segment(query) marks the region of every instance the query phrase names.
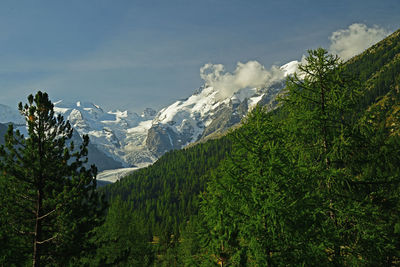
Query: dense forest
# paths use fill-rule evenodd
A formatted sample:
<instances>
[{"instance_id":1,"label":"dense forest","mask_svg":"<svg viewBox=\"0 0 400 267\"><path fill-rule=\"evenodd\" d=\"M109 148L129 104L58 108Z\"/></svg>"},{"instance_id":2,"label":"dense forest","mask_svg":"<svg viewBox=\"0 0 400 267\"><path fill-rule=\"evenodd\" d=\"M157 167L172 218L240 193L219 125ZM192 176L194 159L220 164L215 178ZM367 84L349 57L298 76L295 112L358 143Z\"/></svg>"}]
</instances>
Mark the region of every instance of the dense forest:
<instances>
[{"instance_id":1,"label":"dense forest","mask_svg":"<svg viewBox=\"0 0 400 267\"><path fill-rule=\"evenodd\" d=\"M0 150L0 190L0 266L17 266L29 263L33 257L46 265L79 266L392 266L400 263L400 30L347 62L343 62L323 49L310 50L305 62L294 76L288 77L286 87L277 99L277 108L270 113L260 106L253 109L242 122L240 127L220 138L179 150L168 152L151 166L137 171L116 183L94 190L96 169L84 167L88 139L75 154L74 147L63 149L71 129L61 118L49 120L59 129L53 135L41 135L41 130L34 129L38 113L47 121L52 113L51 104L47 102L47 95L40 95L29 99L29 105L20 106L32 128L32 138L26 141L10 127L6 136L6 146ZM41 150L32 150L34 142L43 139L44 147L53 147L55 153L48 155ZM44 200L41 206L35 203L36 195L32 185L52 196ZM43 186L44 178L61 174L74 179L55 180L48 186ZM42 247L42 252L32 255L29 245L31 239L38 248ZM19 151L30 156L29 160L20 159ZM40 173L41 166L52 170L47 173ZM29 166L35 170L34 175L26 174ZM43 154L45 160L34 163ZM22 199L25 206L15 205ZM37 227L39 221L42 230L38 232Z\"/></svg>"},{"instance_id":2,"label":"dense forest","mask_svg":"<svg viewBox=\"0 0 400 267\"><path fill-rule=\"evenodd\" d=\"M286 91L281 96L279 107L273 112L267 114L262 107L256 108L244 121L242 127L221 138L180 151L173 151L165 155L154 165L103 189L111 201L118 196L131 205L131 212L147 222L145 230L156 254L155 265L160 266L230 265L235 266L314 265L318 262L328 265L373 265L392 264L398 259L397 228L399 203L397 195L400 169L399 138L400 31L396 33L345 63L321 50L310 51L307 64L302 67L303 76L296 76L288 79Z\"/></svg>"}]
</instances>

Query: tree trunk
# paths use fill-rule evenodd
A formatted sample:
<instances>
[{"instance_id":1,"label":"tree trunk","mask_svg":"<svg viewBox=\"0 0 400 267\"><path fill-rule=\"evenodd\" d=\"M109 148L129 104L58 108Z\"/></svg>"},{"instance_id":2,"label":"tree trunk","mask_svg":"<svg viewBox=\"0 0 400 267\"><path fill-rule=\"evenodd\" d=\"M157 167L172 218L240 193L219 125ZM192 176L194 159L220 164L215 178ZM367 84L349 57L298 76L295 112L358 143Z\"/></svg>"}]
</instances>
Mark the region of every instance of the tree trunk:
<instances>
[{"instance_id":1,"label":"tree trunk","mask_svg":"<svg viewBox=\"0 0 400 267\"><path fill-rule=\"evenodd\" d=\"M42 240L42 220L41 216L43 215L42 207L43 197L43 175L42 171L43 155L43 146L42 139L43 129L44 125L39 112L38 119L38 143L39 165L39 173L37 183L37 198L35 220L34 242L33 261L33 267L40 267L41 265L40 257L41 255L40 241Z\"/></svg>"},{"instance_id":2,"label":"tree trunk","mask_svg":"<svg viewBox=\"0 0 400 267\"><path fill-rule=\"evenodd\" d=\"M36 215L35 224L34 238L33 251L33 267L40 267L40 256L41 252L40 247L39 240L41 240L42 234L42 225L40 217L41 217L42 211L42 190L39 186L39 188L37 191Z\"/></svg>"},{"instance_id":3,"label":"tree trunk","mask_svg":"<svg viewBox=\"0 0 400 267\"><path fill-rule=\"evenodd\" d=\"M328 142L328 134L326 122L326 118L327 116L325 107L326 103L325 93L326 93L325 87L321 84L321 109L323 116L323 123L322 127L323 133L323 145L325 161L325 168L328 169L330 168L330 161L328 155L327 155L330 148L330 144ZM333 210L333 203L332 199L329 199L329 207L330 209L329 214L330 218L334 223L336 228L338 228L338 224L337 221L336 216ZM340 246L339 245L335 243L334 248L334 252L333 261L338 267L339 263L338 260L339 260L341 252ZM326 184L329 191L331 190L331 186L330 182Z\"/></svg>"}]
</instances>

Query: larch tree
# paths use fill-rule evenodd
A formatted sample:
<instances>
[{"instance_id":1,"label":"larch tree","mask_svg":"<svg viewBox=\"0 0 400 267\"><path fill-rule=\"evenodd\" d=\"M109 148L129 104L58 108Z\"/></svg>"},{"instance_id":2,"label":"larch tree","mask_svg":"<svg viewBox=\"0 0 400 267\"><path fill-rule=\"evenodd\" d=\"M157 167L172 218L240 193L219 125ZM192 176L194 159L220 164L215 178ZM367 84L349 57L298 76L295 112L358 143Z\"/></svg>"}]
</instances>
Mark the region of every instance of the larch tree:
<instances>
[{"instance_id":1,"label":"larch tree","mask_svg":"<svg viewBox=\"0 0 400 267\"><path fill-rule=\"evenodd\" d=\"M335 264L343 264L343 240L346 235L346 222L341 220L345 215L349 198L338 197L339 194L346 195L343 190L351 178L346 171L346 156L351 148L351 141L354 137L353 126L358 114L354 114L353 109L357 104L356 100L359 93L357 81L345 74L343 64L339 57L330 54L325 50L321 48L314 50L309 50L304 64L300 64L298 73L288 78L286 90L282 98L284 112L287 116L285 122L288 135L286 147L297 155L298 161L305 166L308 172L308 179L316 181L316 187L314 193L319 197L321 210L326 216L320 228L327 234L310 241L327 252L327 257Z\"/></svg>"},{"instance_id":2,"label":"larch tree","mask_svg":"<svg viewBox=\"0 0 400 267\"><path fill-rule=\"evenodd\" d=\"M88 144L89 140L88 136L83 136L83 140L78 149L74 148L74 143L70 141L73 131L71 125L60 115L55 116L54 107L47 94L39 91L35 96L29 95L27 104L19 103L19 111L26 119L28 135L23 135L11 125L5 137L6 144L0 148L0 167L1 171L0 182L2 194L0 207L2 227L7 229L3 237L10 241L9 246L1 250L0 260L4 263L20 265L32 261L33 266L52 265L63 265L76 261L91 250L92 246L88 241L93 233L93 228L101 223L106 204L96 191L96 178L97 170L94 165L87 167ZM7 253L15 250L17 254Z\"/></svg>"},{"instance_id":3,"label":"larch tree","mask_svg":"<svg viewBox=\"0 0 400 267\"><path fill-rule=\"evenodd\" d=\"M352 148L354 136L353 125L356 119L352 112L352 108L357 105L358 83L343 73L343 65L339 58L328 54L324 49L310 50L305 64L299 65L300 72L289 78L286 89L281 97L281 105L276 113L283 118L276 120L276 116L257 109L249 115L241 128L237 131L234 151L217 176L211 178L203 209L204 217L208 218L214 228L220 226L224 233L237 233L238 247L230 256L231 262L245 251L248 263L255 266L273 266L282 264L307 265L318 263L324 265L341 265L348 254L348 246L353 240L354 228L351 228L352 219L347 216L353 214L356 207L351 204L351 192L344 187L353 179L348 171L348 153ZM222 233L217 234L214 241L228 242ZM219 222L214 214L229 217L228 221ZM214 204L210 200L218 196Z\"/></svg>"},{"instance_id":4,"label":"larch tree","mask_svg":"<svg viewBox=\"0 0 400 267\"><path fill-rule=\"evenodd\" d=\"M321 200L321 205L325 218L320 227L324 233L321 238L309 241L325 249L329 262L335 265L376 265L385 262L390 265L398 259L397 244L394 240L398 240L398 225L399 203L398 192L400 182L398 168L399 164L398 137L390 135L390 127L385 126L385 119L378 119L385 113L371 106L364 115L353 111L359 110L360 86L355 78L347 76L343 64L338 57L328 54L325 49L310 50L305 64L300 65L298 75L289 78L283 101L287 117L285 121L288 134L287 148L298 154L298 159L307 167L309 179L316 179L318 185L315 189Z\"/></svg>"},{"instance_id":5,"label":"larch tree","mask_svg":"<svg viewBox=\"0 0 400 267\"><path fill-rule=\"evenodd\" d=\"M241 128L234 133L234 149L230 156L219 168L211 178L201 206L201 214L204 219L206 226L207 245L210 255L214 255L221 265L254 266L276 266L289 263L295 265L308 264L322 260L320 256L312 246L306 242L317 232L315 220L311 219L319 210L319 200L307 192L312 192L314 180L307 180L301 166L297 163L290 150L285 149L285 133L282 128L271 113L267 113L265 109L257 107L248 115Z\"/></svg>"}]
</instances>

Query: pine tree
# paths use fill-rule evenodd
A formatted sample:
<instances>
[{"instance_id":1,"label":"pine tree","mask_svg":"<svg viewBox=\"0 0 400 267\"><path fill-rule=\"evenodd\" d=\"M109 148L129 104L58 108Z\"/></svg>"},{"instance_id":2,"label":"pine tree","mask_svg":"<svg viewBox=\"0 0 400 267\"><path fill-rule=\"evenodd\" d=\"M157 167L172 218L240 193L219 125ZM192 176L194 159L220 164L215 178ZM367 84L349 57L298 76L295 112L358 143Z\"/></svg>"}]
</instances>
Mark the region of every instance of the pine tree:
<instances>
[{"instance_id":1,"label":"pine tree","mask_svg":"<svg viewBox=\"0 0 400 267\"><path fill-rule=\"evenodd\" d=\"M348 196L350 192L342 193L343 186L349 179L346 169L347 160L346 155L350 148L353 135L352 126L356 119L351 112L356 103L357 83L343 73L343 66L338 57L330 55L323 49L310 51L305 64L300 65L300 74L289 78L287 89L282 98L283 104L278 112L279 116L285 116L284 121L273 114L266 114L261 109L257 109L249 115L244 124L235 134L236 138L233 155L210 182L203 212L210 225L223 231L214 237L215 243L229 244L233 233L239 241L236 249L229 254L230 262L239 262L238 255L246 251L248 262L254 265L265 266L284 264L343 264L343 252L344 240L355 231L347 230L349 225L346 216L355 208L348 204L349 198L339 199L339 194ZM226 220L218 220L222 214Z\"/></svg>"},{"instance_id":2,"label":"pine tree","mask_svg":"<svg viewBox=\"0 0 400 267\"><path fill-rule=\"evenodd\" d=\"M0 259L5 263L26 264L31 257L34 267L49 264L64 265L68 262L75 262L92 248L92 244L88 243L93 228L100 223L106 204L99 197L96 191L96 177L97 169L93 164L89 169L85 165L87 157L88 136L84 136L81 146L76 150L73 142L67 143L72 136L73 130L69 122L64 120L61 115L55 116L54 107L47 94L39 91L35 96L29 95L27 104L19 103L19 111L25 118L27 123L28 137L23 135L11 125L5 138L6 144L0 148L0 167L2 174L0 180L2 193L1 203L2 221L7 229L7 238L13 241L13 247L20 251L17 259L7 254L7 250L2 250Z\"/></svg>"},{"instance_id":3,"label":"pine tree","mask_svg":"<svg viewBox=\"0 0 400 267\"><path fill-rule=\"evenodd\" d=\"M220 167L210 181L202 203L202 215L207 230L205 234L210 255L215 255L220 263L238 266L277 266L281 264L304 264L316 262L324 263L322 258L313 244L308 243L318 230L315 226L319 219L312 220L313 215L320 213L318 197L310 193L315 185L314 180L306 179L306 174L293 156L290 150L285 149L285 133L273 114L267 114L264 109L258 107L249 114L241 128L235 132L234 137L235 142L232 154Z\"/></svg>"},{"instance_id":4,"label":"pine tree","mask_svg":"<svg viewBox=\"0 0 400 267\"><path fill-rule=\"evenodd\" d=\"M327 251L333 251L329 257L337 264L341 264L341 239L343 235L342 231L345 227L341 225L339 215L343 208L335 196L336 191L345 181L346 176L343 172L344 166L343 157L346 153L347 146L352 136L351 128L355 120L352 109L356 105L355 100L358 93L357 84L351 77L347 77L343 70L343 64L337 56L328 54L326 50L320 48L316 50L310 50L305 64L299 65L299 75L296 74L288 79L286 93L283 99L285 110L288 116L286 123L289 136L287 147L292 150L309 170L309 179L316 179L318 187L314 189L319 193L324 212L327 217L321 227L331 236L324 236L324 241L327 246Z\"/></svg>"},{"instance_id":5,"label":"pine tree","mask_svg":"<svg viewBox=\"0 0 400 267\"><path fill-rule=\"evenodd\" d=\"M339 57L330 54L325 50L320 48L316 50L309 50L305 63L299 65L299 71L292 76L288 77L287 86L285 91L280 101L284 103L283 109L287 116L285 120L288 129L292 134L292 144L297 144L297 148L302 151L309 161L318 162L323 169L328 169L332 166L341 166L340 158L332 158L341 154L339 149L343 149L346 143L346 138L351 137L351 128L357 118L358 114L354 114L354 109L357 105L357 98L360 94L359 88L359 84L354 77L348 76L344 71L344 66Z\"/></svg>"},{"instance_id":6,"label":"pine tree","mask_svg":"<svg viewBox=\"0 0 400 267\"><path fill-rule=\"evenodd\" d=\"M385 119L380 118L384 113L370 108L364 116L360 113L355 113L360 107L357 99L362 99L358 83L344 73L344 66L337 57L330 55L323 49L310 51L305 64L300 66L301 77L296 75L289 80L284 102L284 109L288 115L286 123L290 138L287 148L293 150L310 172L309 178L318 180L315 192L320 196L322 209L325 217L320 227L323 231L322 239L310 240L316 244L323 240L323 246L329 260L333 265L355 264L379 265L385 262L390 265L398 258L395 225L398 220L399 161L398 144L398 137L390 135L390 127L385 126Z\"/></svg>"}]
</instances>

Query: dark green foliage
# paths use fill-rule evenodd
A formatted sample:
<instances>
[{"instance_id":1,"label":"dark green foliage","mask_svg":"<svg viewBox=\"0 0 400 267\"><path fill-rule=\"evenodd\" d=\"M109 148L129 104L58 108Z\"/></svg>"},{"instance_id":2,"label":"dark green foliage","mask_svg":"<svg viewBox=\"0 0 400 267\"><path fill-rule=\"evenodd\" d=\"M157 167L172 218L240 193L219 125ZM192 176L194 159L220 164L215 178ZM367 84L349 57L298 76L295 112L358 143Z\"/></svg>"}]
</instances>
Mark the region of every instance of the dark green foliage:
<instances>
[{"instance_id":1,"label":"dark green foliage","mask_svg":"<svg viewBox=\"0 0 400 267\"><path fill-rule=\"evenodd\" d=\"M0 145L4 145L5 142L4 137L7 132L7 125L0 123Z\"/></svg>"},{"instance_id":2,"label":"dark green foliage","mask_svg":"<svg viewBox=\"0 0 400 267\"><path fill-rule=\"evenodd\" d=\"M349 220L355 211L351 205L352 201L346 196L351 194L346 186L353 178L348 172L348 165L346 161L348 157L348 153L354 149L352 145L354 140L359 140L360 136L353 129L358 114L354 114L354 108L358 106L356 101L359 97L358 84L344 72L344 66L337 57L330 55L323 49L310 51L305 64L299 67L299 72L302 77L295 75L288 79L286 94L283 99L283 109L287 116L284 123L288 135L283 141L287 150L293 151L297 162L305 167L308 174L303 179L302 184L306 185L315 180L314 186L309 188L315 190L308 192L319 200L319 208L320 220L312 224L316 226L316 235L307 242L315 248L319 248L321 257L320 261L330 262L334 265L343 265L346 259L343 255L344 247L352 246L350 238L354 234L353 228L349 228Z\"/></svg>"},{"instance_id":3,"label":"dark green foliage","mask_svg":"<svg viewBox=\"0 0 400 267\"><path fill-rule=\"evenodd\" d=\"M176 247L180 237L180 229L182 225L186 224L187 218L198 213L199 199L198 194L204 190L207 178L206 174L218 166L219 162L229 153L231 146L231 142L228 136L218 140L211 140L183 150L168 152L150 167L136 171L131 175L114 184L101 188L107 195L112 200L114 196L120 196L122 200L129 202L132 208L135 217L141 218L147 222L143 227L143 231L150 234L150 241L154 235L155 240L154 245L158 250L157 254L166 255L169 253L168 257L158 258L160 266L164 261L167 265L176 264Z\"/></svg>"},{"instance_id":4,"label":"dark green foliage","mask_svg":"<svg viewBox=\"0 0 400 267\"><path fill-rule=\"evenodd\" d=\"M154 234L157 235L167 231L177 231L180 223L189 216L197 213L198 200L197 195L204 190L205 179L204 175L212 169L217 167L220 160L223 159L230 148L230 140L227 138L219 140L211 140L206 143L197 145L188 149L168 152L154 164L147 168L139 170L112 185L102 188L109 198L120 195L122 199L130 202L134 211L140 213L148 220L147 222Z\"/></svg>"},{"instance_id":5,"label":"dark green foliage","mask_svg":"<svg viewBox=\"0 0 400 267\"><path fill-rule=\"evenodd\" d=\"M204 237L206 236L206 232L201 230L207 228L203 225L200 224L206 220L202 219L199 219L198 216L191 216L183 226L182 224L182 229L180 237L180 242L178 248L178 266L213 266L215 265L214 261L205 253L207 252L204 246Z\"/></svg>"},{"instance_id":6,"label":"dark green foliage","mask_svg":"<svg viewBox=\"0 0 400 267\"><path fill-rule=\"evenodd\" d=\"M96 236L94 239L99 246L95 259L90 261L90 266L150 266L154 260L154 253L152 250L151 240L147 234L146 236L146 222L141 218L135 217L133 211L128 202L123 202L119 197L113 200L108 212L105 223L103 225L96 229Z\"/></svg>"},{"instance_id":7,"label":"dark green foliage","mask_svg":"<svg viewBox=\"0 0 400 267\"><path fill-rule=\"evenodd\" d=\"M0 147L0 213L1 227L0 236L1 240L0 259L1 264L13 265L23 265L33 260L33 266L48 265L64 265L68 263L77 263L80 257L91 251L93 245L88 242L96 225L100 224L105 205L100 199L96 191L96 166L86 169L83 165L87 160L87 147L89 140L85 135L82 144L77 151L72 144L66 147L66 141L72 137L72 129L69 123L64 121L62 116L55 117L52 104L48 98L47 94L39 91L34 98L31 94L28 98L29 103L24 105L19 104L19 110L26 119L28 126L28 134L26 138L18 131L14 132L11 124L5 137L6 145Z\"/></svg>"},{"instance_id":8,"label":"dark green foliage","mask_svg":"<svg viewBox=\"0 0 400 267\"><path fill-rule=\"evenodd\" d=\"M257 108L249 115L241 129L235 134L236 140L232 156L222 164L210 181L202 203L201 216L204 221L206 231L203 235L206 241L209 256L217 262L221 262L225 265L242 266L272 266L291 263L296 265L328 262L323 257L323 248L311 240L323 242L323 240L316 238L323 210L320 196L312 191L317 185L317 180L310 176L305 166L297 162L292 152L286 149L283 142L285 134L282 127L274 118L273 114L266 114L263 109Z\"/></svg>"},{"instance_id":9,"label":"dark green foliage","mask_svg":"<svg viewBox=\"0 0 400 267\"><path fill-rule=\"evenodd\" d=\"M400 152L400 134L392 132L392 127L388 127L384 110L380 105L373 105L360 121L358 128L361 138L354 142L357 149L357 153L352 153L348 163L349 174L354 178L349 183L352 202L350 203L355 211L352 216L356 228L354 232L355 236L354 254L361 255L363 262L372 265L379 265L383 263L390 265L400 260L400 246L398 242L400 234L396 228L400 219ZM400 100L394 105L399 107Z\"/></svg>"}]
</instances>

